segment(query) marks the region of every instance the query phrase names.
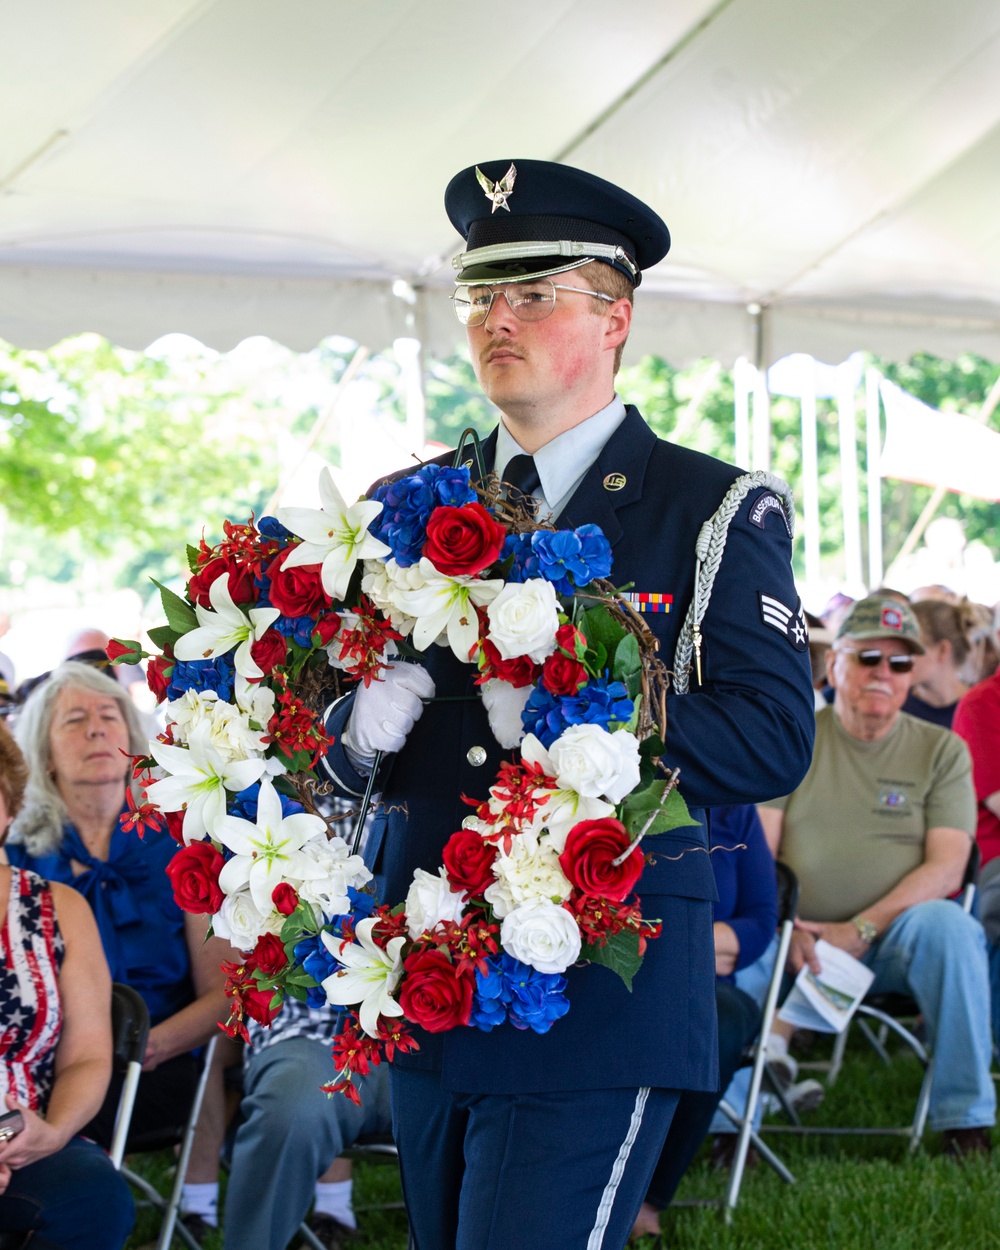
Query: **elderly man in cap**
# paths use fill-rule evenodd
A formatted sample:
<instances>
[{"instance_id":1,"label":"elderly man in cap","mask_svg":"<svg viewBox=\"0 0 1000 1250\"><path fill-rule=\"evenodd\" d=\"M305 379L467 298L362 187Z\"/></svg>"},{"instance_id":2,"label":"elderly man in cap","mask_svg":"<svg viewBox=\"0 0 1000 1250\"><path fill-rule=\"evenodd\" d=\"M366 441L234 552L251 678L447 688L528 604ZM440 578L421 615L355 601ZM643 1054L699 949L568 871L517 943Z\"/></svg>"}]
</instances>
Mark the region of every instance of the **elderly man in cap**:
<instances>
[{"instance_id":1,"label":"elderly man in cap","mask_svg":"<svg viewBox=\"0 0 1000 1250\"><path fill-rule=\"evenodd\" d=\"M841 624L827 660L828 678L835 692L834 705L818 713L814 760L803 783L787 797L760 807L771 850L797 873L800 883L800 915L790 957L793 971L806 963L820 971L814 943L820 938L849 952L875 971L874 991L910 993L920 1005L936 1060L929 1114L931 1128L944 1132L945 1152L958 1155L989 1150L996 1100L990 1072L991 1046L986 945L982 926L948 898L960 886L969 857L976 816L968 749L953 732L901 712L909 687L914 655L923 653L917 621L907 605L888 597L871 597L857 602Z\"/></svg>"},{"instance_id":2,"label":"elderly man in cap","mask_svg":"<svg viewBox=\"0 0 1000 1250\"><path fill-rule=\"evenodd\" d=\"M626 192L586 172L545 162L507 159L468 168L453 178L444 197L450 219L465 240L453 299L480 383L502 418L484 445L486 468L531 496L562 528L596 522L613 545L613 575L651 626L666 664L690 679L690 691L669 695L666 756L700 825L649 839L641 892L644 913L663 919L662 937L650 943L631 993L606 967L578 967L568 970L570 1011L543 1035L504 1024L487 1033L471 1026L435 1036L418 1031L421 1050L393 1063L393 1120L416 1250L616 1250L628 1240L681 1089L717 1089L712 912L715 887L707 854L708 836L703 808L762 799L792 789L808 767L814 728L807 635L790 570L791 509L784 484L762 475L744 481L733 467L659 440L615 392L614 376L633 316L632 289L669 248L668 230L655 212ZM392 752L367 854L390 904L404 899L415 868L436 872L444 845L468 812L461 795L485 797L503 753L491 734L470 670L443 648L432 648L425 667L402 663L335 709L329 723L339 741L326 759L342 793L362 793L375 751ZM688 622L687 649L674 656L694 593L699 532L727 499L714 528L720 558L700 587L698 620Z\"/></svg>"}]
</instances>

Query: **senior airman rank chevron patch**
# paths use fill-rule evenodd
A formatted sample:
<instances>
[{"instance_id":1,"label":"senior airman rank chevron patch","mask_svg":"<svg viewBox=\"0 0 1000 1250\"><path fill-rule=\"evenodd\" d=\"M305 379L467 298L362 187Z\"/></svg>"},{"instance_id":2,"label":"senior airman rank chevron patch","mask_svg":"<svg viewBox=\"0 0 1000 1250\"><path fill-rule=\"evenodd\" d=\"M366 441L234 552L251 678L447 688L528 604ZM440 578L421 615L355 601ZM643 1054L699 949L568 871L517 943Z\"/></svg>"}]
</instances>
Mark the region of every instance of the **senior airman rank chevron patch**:
<instances>
[{"instance_id":1,"label":"senior airman rank chevron patch","mask_svg":"<svg viewBox=\"0 0 1000 1250\"><path fill-rule=\"evenodd\" d=\"M672 604L673 595L656 592L622 592L621 597L626 600L640 613L670 613Z\"/></svg>"},{"instance_id":2,"label":"senior airman rank chevron patch","mask_svg":"<svg viewBox=\"0 0 1000 1250\"><path fill-rule=\"evenodd\" d=\"M785 636L796 651L805 651L809 644L807 627L800 603L793 610L779 600L762 592L758 592L760 612L763 623Z\"/></svg>"}]
</instances>

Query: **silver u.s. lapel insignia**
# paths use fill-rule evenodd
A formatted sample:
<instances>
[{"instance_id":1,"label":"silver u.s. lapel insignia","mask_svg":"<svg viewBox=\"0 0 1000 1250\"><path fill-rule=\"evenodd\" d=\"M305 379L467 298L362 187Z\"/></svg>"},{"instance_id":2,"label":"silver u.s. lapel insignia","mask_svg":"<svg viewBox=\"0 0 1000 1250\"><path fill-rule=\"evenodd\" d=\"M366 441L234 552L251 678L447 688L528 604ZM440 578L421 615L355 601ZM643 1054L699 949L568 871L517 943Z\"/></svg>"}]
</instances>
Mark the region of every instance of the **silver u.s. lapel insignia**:
<instances>
[{"instance_id":1,"label":"silver u.s. lapel insignia","mask_svg":"<svg viewBox=\"0 0 1000 1250\"><path fill-rule=\"evenodd\" d=\"M623 473L617 472L608 474L604 477L603 482L604 489L610 491L617 491L622 489L626 484L627 479Z\"/></svg>"},{"instance_id":2,"label":"silver u.s. lapel insignia","mask_svg":"<svg viewBox=\"0 0 1000 1250\"><path fill-rule=\"evenodd\" d=\"M504 177L495 183L490 179L476 166L475 175L487 198L492 204L491 213L495 213L499 206L510 212L507 200L512 193L516 176L516 168L512 162Z\"/></svg>"}]
</instances>

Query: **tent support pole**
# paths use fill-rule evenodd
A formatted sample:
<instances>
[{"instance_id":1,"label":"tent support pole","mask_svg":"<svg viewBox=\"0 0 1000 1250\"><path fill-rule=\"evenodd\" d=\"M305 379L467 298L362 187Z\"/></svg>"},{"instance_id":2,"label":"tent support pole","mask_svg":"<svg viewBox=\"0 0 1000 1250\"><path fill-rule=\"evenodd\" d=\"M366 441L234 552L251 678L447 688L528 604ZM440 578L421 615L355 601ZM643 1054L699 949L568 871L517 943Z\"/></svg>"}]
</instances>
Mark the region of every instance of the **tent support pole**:
<instances>
[{"instance_id":1,"label":"tent support pole","mask_svg":"<svg viewBox=\"0 0 1000 1250\"><path fill-rule=\"evenodd\" d=\"M883 583L883 548L880 452L881 445L879 375L875 369L869 368L866 372L866 469L868 504L868 547L869 587L872 591Z\"/></svg>"}]
</instances>

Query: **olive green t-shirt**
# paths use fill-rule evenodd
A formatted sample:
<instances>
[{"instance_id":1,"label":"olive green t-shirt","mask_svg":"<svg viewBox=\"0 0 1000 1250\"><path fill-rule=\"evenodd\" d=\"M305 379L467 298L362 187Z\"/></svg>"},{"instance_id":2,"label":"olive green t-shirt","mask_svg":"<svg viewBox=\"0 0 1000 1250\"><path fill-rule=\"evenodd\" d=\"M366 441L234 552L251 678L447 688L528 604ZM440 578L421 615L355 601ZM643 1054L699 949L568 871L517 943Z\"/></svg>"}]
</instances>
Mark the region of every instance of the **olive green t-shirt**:
<instances>
[{"instance_id":1,"label":"olive green t-shirt","mask_svg":"<svg viewBox=\"0 0 1000 1250\"><path fill-rule=\"evenodd\" d=\"M877 741L863 742L846 733L832 706L818 712L813 760L805 779L791 795L762 805L784 810L779 858L790 866L800 881L799 916L807 920L838 922L846 920L877 901L923 861L926 830L940 826L964 829L972 836L976 826L976 800L971 778L971 760L965 743L951 731L902 713L890 733Z\"/></svg>"}]
</instances>

